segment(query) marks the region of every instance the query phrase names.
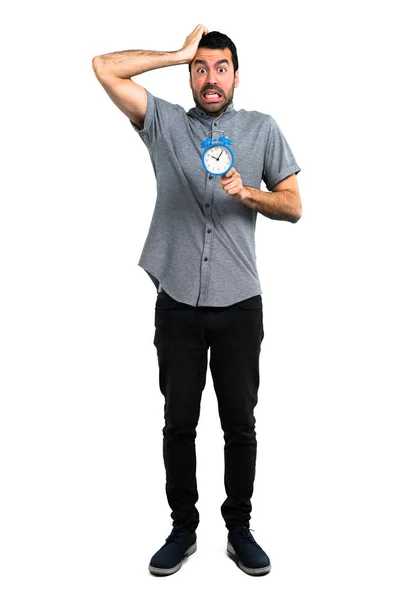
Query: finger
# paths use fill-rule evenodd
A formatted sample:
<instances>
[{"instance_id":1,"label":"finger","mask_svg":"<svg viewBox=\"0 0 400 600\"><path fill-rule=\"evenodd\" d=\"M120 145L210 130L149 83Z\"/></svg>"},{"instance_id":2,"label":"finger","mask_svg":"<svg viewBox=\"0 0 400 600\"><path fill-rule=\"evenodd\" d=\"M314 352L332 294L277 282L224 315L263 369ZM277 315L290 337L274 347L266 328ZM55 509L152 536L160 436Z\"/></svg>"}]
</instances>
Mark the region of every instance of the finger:
<instances>
[{"instance_id":1,"label":"finger","mask_svg":"<svg viewBox=\"0 0 400 600\"><path fill-rule=\"evenodd\" d=\"M232 195L236 195L236 194L240 193L240 186L234 186L230 188L226 190L225 190L228 194Z\"/></svg>"},{"instance_id":2,"label":"finger","mask_svg":"<svg viewBox=\"0 0 400 600\"><path fill-rule=\"evenodd\" d=\"M234 167L230 167L232 168L225 174L226 175L224 176L229 178L236 174L237 174L237 172L235 168Z\"/></svg>"},{"instance_id":3,"label":"finger","mask_svg":"<svg viewBox=\"0 0 400 600\"><path fill-rule=\"evenodd\" d=\"M227 176L225 176L221 177L221 184L222 186L231 185L236 185L238 181L241 181L240 175L237 173L230 176L232 177L222 178Z\"/></svg>"},{"instance_id":4,"label":"finger","mask_svg":"<svg viewBox=\"0 0 400 600\"><path fill-rule=\"evenodd\" d=\"M187 41L191 41L197 37L201 37L200 31L201 33L204 28L204 26L200 24L194 28L194 30L189 33L186 38Z\"/></svg>"},{"instance_id":5,"label":"finger","mask_svg":"<svg viewBox=\"0 0 400 600\"><path fill-rule=\"evenodd\" d=\"M237 193L241 188L241 182L235 181L231 182L230 182L223 186L224 191L230 194L233 193Z\"/></svg>"},{"instance_id":6,"label":"finger","mask_svg":"<svg viewBox=\"0 0 400 600\"><path fill-rule=\"evenodd\" d=\"M237 184L237 180L236 178L234 179L230 178L222 182L221 182L224 188L229 188Z\"/></svg>"},{"instance_id":7,"label":"finger","mask_svg":"<svg viewBox=\"0 0 400 600\"><path fill-rule=\"evenodd\" d=\"M199 23L193 32L194 35L200 39L202 36L208 33L208 30L204 25L200 24Z\"/></svg>"},{"instance_id":8,"label":"finger","mask_svg":"<svg viewBox=\"0 0 400 600\"><path fill-rule=\"evenodd\" d=\"M240 194L240 190L236 188L233 189L228 191L227 190L227 194L231 196L239 196Z\"/></svg>"},{"instance_id":9,"label":"finger","mask_svg":"<svg viewBox=\"0 0 400 600\"><path fill-rule=\"evenodd\" d=\"M235 178L237 177L229 176L227 174L223 176L221 176L221 185L224 185L233 181L237 179Z\"/></svg>"}]
</instances>

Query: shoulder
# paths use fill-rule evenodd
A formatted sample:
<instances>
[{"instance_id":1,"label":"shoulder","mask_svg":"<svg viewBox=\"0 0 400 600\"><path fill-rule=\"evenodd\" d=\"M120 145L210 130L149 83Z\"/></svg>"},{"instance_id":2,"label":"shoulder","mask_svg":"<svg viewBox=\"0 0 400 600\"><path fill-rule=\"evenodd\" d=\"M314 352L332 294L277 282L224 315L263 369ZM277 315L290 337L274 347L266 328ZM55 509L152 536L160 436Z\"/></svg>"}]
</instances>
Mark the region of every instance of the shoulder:
<instances>
[{"instance_id":1,"label":"shoulder","mask_svg":"<svg viewBox=\"0 0 400 600\"><path fill-rule=\"evenodd\" d=\"M242 124L254 125L258 127L272 128L276 125L276 121L271 115L260 112L261 111L240 109L236 113L236 117L238 121Z\"/></svg>"},{"instance_id":2,"label":"shoulder","mask_svg":"<svg viewBox=\"0 0 400 600\"><path fill-rule=\"evenodd\" d=\"M153 133L154 136L157 136L163 131L167 130L171 124L180 118L185 118L185 109L179 105L174 104L162 98L155 96L149 91L146 88L147 100L147 108L144 121L143 129L139 129L131 120L131 123L135 129L144 135L149 135Z\"/></svg>"},{"instance_id":3,"label":"shoulder","mask_svg":"<svg viewBox=\"0 0 400 600\"><path fill-rule=\"evenodd\" d=\"M186 117L186 112L184 108L178 104L173 103L160 97L154 96L149 92L147 91L148 96L148 100L153 103L155 110L164 112L168 113L179 114Z\"/></svg>"}]
</instances>

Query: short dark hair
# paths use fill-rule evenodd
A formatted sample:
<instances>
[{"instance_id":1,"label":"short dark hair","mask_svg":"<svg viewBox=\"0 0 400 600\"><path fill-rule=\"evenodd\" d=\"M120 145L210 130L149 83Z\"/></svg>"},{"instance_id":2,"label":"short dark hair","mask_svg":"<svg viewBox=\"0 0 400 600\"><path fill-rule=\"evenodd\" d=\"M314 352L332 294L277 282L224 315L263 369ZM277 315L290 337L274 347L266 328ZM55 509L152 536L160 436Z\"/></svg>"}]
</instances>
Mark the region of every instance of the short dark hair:
<instances>
[{"instance_id":1,"label":"short dark hair","mask_svg":"<svg viewBox=\"0 0 400 600\"><path fill-rule=\"evenodd\" d=\"M236 46L233 42L228 36L217 31L212 31L202 37L199 43L198 48L204 47L214 49L220 49L222 50L227 48L231 50L234 72L236 72L239 66ZM189 65L189 72L191 69L191 62Z\"/></svg>"}]
</instances>

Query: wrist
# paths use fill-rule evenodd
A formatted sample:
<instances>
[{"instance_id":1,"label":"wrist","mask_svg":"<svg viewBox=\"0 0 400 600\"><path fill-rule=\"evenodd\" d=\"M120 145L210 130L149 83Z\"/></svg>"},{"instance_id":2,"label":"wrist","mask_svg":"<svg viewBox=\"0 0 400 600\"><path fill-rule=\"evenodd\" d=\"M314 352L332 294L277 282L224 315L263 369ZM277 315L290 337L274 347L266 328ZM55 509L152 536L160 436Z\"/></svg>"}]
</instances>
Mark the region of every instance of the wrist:
<instances>
[{"instance_id":1,"label":"wrist","mask_svg":"<svg viewBox=\"0 0 400 600\"><path fill-rule=\"evenodd\" d=\"M183 49L181 49L172 53L176 56L174 56L175 64L179 65L182 64L190 64L192 58L190 57L186 54L185 53Z\"/></svg>"},{"instance_id":2,"label":"wrist","mask_svg":"<svg viewBox=\"0 0 400 600\"><path fill-rule=\"evenodd\" d=\"M256 188L249 186L243 186L242 192L241 194L241 198L240 198L243 203L250 208L255 209L256 209L257 206L258 196L256 195L258 190Z\"/></svg>"},{"instance_id":3,"label":"wrist","mask_svg":"<svg viewBox=\"0 0 400 600\"><path fill-rule=\"evenodd\" d=\"M164 51L159 53L160 58L162 65L160 66L173 66L177 65L184 64L185 61L181 58L180 51Z\"/></svg>"},{"instance_id":4,"label":"wrist","mask_svg":"<svg viewBox=\"0 0 400 600\"><path fill-rule=\"evenodd\" d=\"M243 186L242 199L243 200L251 201L253 198L253 190L256 189L249 186Z\"/></svg>"}]
</instances>

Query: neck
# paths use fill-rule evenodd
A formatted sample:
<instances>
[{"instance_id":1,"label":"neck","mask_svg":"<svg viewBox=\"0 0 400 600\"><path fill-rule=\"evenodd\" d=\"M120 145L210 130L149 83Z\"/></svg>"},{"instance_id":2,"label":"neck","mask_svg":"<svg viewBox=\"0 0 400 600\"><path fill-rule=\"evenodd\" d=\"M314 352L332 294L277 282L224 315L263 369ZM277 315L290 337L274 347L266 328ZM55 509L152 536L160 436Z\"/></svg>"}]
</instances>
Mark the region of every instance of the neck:
<instances>
[{"instance_id":1,"label":"neck","mask_svg":"<svg viewBox=\"0 0 400 600\"><path fill-rule=\"evenodd\" d=\"M220 116L232 103L231 101L228 105L224 106L224 108L220 111L217 113L211 113L209 112L203 107L198 104L196 104L196 107L200 110L202 111L209 116L213 117L214 119Z\"/></svg>"}]
</instances>

